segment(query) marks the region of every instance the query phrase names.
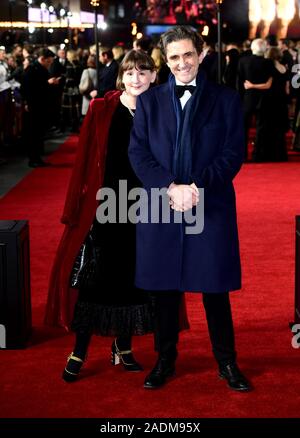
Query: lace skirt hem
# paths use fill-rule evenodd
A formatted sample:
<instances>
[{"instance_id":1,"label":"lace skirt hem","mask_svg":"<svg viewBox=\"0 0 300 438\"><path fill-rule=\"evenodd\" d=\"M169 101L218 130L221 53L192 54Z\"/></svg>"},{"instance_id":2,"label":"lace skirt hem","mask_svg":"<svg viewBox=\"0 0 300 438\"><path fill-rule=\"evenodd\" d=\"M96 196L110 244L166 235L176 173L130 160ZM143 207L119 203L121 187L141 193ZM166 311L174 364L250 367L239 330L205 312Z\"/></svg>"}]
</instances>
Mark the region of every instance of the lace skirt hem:
<instances>
[{"instance_id":1,"label":"lace skirt hem","mask_svg":"<svg viewBox=\"0 0 300 438\"><path fill-rule=\"evenodd\" d=\"M75 332L90 332L88 333L104 336L125 336L142 335L153 332L153 309L151 303L136 305L118 307L114 306L107 306L88 302L78 301L76 304L71 329Z\"/></svg>"}]
</instances>

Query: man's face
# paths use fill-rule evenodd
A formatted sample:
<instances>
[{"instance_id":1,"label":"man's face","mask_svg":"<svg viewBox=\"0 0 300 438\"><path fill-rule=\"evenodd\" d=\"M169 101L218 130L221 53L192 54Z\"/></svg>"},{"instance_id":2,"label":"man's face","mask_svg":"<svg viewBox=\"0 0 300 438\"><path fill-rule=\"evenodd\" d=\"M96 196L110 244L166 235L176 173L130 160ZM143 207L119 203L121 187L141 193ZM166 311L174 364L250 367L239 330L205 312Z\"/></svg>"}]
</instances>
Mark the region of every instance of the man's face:
<instances>
[{"instance_id":1,"label":"man's face","mask_svg":"<svg viewBox=\"0 0 300 438\"><path fill-rule=\"evenodd\" d=\"M49 69L49 68L51 65L54 59L53 57L44 58L46 57L43 57L43 56L38 59L41 65L47 69Z\"/></svg>"},{"instance_id":2,"label":"man's face","mask_svg":"<svg viewBox=\"0 0 300 438\"><path fill-rule=\"evenodd\" d=\"M100 51L99 59L102 64L106 65L108 62L107 54L105 52L104 54L101 52Z\"/></svg>"},{"instance_id":3,"label":"man's face","mask_svg":"<svg viewBox=\"0 0 300 438\"><path fill-rule=\"evenodd\" d=\"M17 56L22 56L22 50L23 50L21 46L17 46L14 51L14 54Z\"/></svg>"},{"instance_id":4,"label":"man's face","mask_svg":"<svg viewBox=\"0 0 300 438\"><path fill-rule=\"evenodd\" d=\"M182 39L184 40L175 41L167 45L166 50L167 63L171 71L177 80L185 84L190 83L196 76L198 72L200 61L199 56L194 46L192 41L188 39Z\"/></svg>"},{"instance_id":5,"label":"man's face","mask_svg":"<svg viewBox=\"0 0 300 438\"><path fill-rule=\"evenodd\" d=\"M66 59L66 54L65 50L61 49L59 50L58 50L57 54L59 58L64 59Z\"/></svg>"}]
</instances>

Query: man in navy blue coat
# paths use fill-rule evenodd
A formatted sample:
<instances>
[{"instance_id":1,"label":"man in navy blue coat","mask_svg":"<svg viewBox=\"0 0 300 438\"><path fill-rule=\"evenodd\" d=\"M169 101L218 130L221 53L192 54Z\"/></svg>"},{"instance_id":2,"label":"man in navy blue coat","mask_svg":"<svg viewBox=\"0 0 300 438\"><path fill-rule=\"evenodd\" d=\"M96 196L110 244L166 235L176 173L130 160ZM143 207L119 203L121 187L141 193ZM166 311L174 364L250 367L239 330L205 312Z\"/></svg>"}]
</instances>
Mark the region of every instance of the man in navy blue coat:
<instances>
[{"instance_id":1,"label":"man in navy blue coat","mask_svg":"<svg viewBox=\"0 0 300 438\"><path fill-rule=\"evenodd\" d=\"M165 223L160 215L158 221L137 223L137 248L136 285L140 288L152 291L155 299L155 343L159 356L155 367L146 378L144 387L151 389L161 387L174 372L177 354L178 330L178 310L183 291L202 292L212 349L219 366L219 376L226 379L230 388L240 391L250 390L249 383L237 366L231 310L228 291L241 289L241 274L234 188L232 181L240 169L244 158L244 141L243 116L238 95L235 91L210 83L199 67L203 39L189 27L177 26L161 36L161 46L171 72L168 83L153 88L138 97L129 151L130 160L133 168L149 194L149 211L153 206L150 190L166 188L170 213L170 223ZM187 233L186 212L194 212L196 218L202 204L204 214L204 227L201 233ZM182 220L178 222L178 214Z\"/></svg>"}]
</instances>

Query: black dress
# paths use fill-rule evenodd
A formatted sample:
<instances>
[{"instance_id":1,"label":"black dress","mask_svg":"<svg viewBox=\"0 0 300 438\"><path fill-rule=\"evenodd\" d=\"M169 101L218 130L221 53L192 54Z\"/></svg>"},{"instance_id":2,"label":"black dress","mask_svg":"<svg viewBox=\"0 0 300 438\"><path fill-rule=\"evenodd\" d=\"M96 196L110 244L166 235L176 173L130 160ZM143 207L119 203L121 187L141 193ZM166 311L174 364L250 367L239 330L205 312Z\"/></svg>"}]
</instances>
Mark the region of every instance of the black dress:
<instances>
[{"instance_id":1,"label":"black dress","mask_svg":"<svg viewBox=\"0 0 300 438\"><path fill-rule=\"evenodd\" d=\"M286 133L289 129L288 106L288 98L286 94L286 83L288 80L288 72L282 73L274 66L272 75L273 79L271 89L266 91L263 99L261 108L264 113L264 123L260 128L259 135L257 136L256 151L256 161L261 162L274 162L287 161L288 158L286 144Z\"/></svg>"},{"instance_id":2,"label":"black dress","mask_svg":"<svg viewBox=\"0 0 300 438\"><path fill-rule=\"evenodd\" d=\"M95 219L92 232L97 244L102 250L102 257L100 263L100 284L94 289L79 289L79 297L75 307L72 330L76 332L86 331L104 336L121 336L142 335L153 331L153 322L152 305L149 294L139 289L134 286L136 250L136 240L135 225L129 222L125 223L118 223L118 207L117 209L117 223L109 223L101 224ZM132 169L128 157L128 148L133 118L128 109L120 102L113 116L109 132L104 181L103 186L114 189L116 194L116 205L118 206L118 192L120 180L127 180L128 191L133 188L142 186Z\"/></svg>"}]
</instances>

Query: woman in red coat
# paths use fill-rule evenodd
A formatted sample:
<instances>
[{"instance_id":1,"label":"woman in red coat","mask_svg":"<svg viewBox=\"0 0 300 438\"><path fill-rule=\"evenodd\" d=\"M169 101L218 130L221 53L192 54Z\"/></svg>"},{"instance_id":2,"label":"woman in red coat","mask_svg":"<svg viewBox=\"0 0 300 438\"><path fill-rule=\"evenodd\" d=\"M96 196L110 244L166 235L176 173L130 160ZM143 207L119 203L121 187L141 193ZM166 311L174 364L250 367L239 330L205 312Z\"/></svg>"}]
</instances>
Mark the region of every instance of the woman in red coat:
<instances>
[{"instance_id":1,"label":"woman in red coat","mask_svg":"<svg viewBox=\"0 0 300 438\"><path fill-rule=\"evenodd\" d=\"M131 223L111 223L99 224L95 217L98 204L96 193L100 187L110 187L118 195L119 180L127 181L128 190L141 186L129 163L127 152L137 96L148 89L151 83L155 81L156 75L154 63L150 57L142 52L130 51L122 62L117 82L119 91L108 92L103 99L96 99L92 101L81 131L78 153L68 191L62 222L67 225L58 249L51 276L45 323L52 325L61 325L76 332L75 346L63 373L64 381L75 381L85 359L90 339L93 334L115 337L112 347L112 363L116 365L121 362L127 371L138 371L142 369L133 356L131 350L131 335L141 335L152 332L152 305L148 295L134 286L135 262L135 225ZM100 248L102 255L100 262L100 284L95 287L80 287L78 293L69 288L70 274L77 254L91 227L93 239Z\"/></svg>"}]
</instances>

